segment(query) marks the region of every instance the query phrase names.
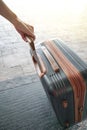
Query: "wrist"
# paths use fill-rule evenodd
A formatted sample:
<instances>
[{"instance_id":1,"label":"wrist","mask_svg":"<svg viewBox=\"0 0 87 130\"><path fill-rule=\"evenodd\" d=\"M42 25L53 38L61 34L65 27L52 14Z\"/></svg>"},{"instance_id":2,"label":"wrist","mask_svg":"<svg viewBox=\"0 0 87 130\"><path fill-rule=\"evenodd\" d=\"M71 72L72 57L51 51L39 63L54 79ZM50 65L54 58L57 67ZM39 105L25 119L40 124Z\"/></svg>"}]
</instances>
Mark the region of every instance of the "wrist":
<instances>
[{"instance_id":1,"label":"wrist","mask_svg":"<svg viewBox=\"0 0 87 130\"><path fill-rule=\"evenodd\" d=\"M14 25L16 24L18 20L16 19L18 19L16 15L14 14L13 13L9 21Z\"/></svg>"}]
</instances>

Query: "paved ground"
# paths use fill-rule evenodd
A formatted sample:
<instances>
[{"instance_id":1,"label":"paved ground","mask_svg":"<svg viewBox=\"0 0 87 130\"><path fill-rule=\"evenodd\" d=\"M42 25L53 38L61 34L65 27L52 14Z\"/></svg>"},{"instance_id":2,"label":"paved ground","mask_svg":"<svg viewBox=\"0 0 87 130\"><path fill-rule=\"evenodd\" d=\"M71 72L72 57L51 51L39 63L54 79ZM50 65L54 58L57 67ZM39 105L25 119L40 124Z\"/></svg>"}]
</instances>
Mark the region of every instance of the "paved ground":
<instances>
[{"instance_id":1,"label":"paved ground","mask_svg":"<svg viewBox=\"0 0 87 130\"><path fill-rule=\"evenodd\" d=\"M33 75L31 76L25 76L17 78L14 78L14 79L1 82L0 81L0 86L3 86L1 87L0 88L0 130L60 130L60 126L54 113L50 103L49 102L47 98L43 88L39 80L37 75Z\"/></svg>"},{"instance_id":2,"label":"paved ground","mask_svg":"<svg viewBox=\"0 0 87 130\"><path fill-rule=\"evenodd\" d=\"M60 125L55 115L52 107L41 84L41 83L37 75L33 74L35 75L22 76L8 80L2 81L0 81L0 130L64 130ZM84 121L66 130L87 130L87 120Z\"/></svg>"},{"instance_id":3,"label":"paved ground","mask_svg":"<svg viewBox=\"0 0 87 130\"><path fill-rule=\"evenodd\" d=\"M12 78L16 76L20 76L29 74L34 73L35 73L33 65L31 59L29 51L29 47L28 44L27 44L21 39L19 35L15 30L13 26L7 21L6 21L2 18L0 16L0 80L5 80L9 78Z\"/></svg>"}]
</instances>

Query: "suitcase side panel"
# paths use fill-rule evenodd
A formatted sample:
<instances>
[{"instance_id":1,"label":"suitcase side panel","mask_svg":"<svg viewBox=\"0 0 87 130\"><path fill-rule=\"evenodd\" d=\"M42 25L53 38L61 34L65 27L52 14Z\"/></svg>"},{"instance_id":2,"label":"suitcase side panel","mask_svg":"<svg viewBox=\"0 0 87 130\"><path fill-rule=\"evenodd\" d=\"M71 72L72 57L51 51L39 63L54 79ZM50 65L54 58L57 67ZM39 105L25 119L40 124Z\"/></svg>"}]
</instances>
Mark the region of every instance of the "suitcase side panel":
<instances>
[{"instance_id":1,"label":"suitcase side panel","mask_svg":"<svg viewBox=\"0 0 87 130\"><path fill-rule=\"evenodd\" d=\"M68 47L60 41L58 40L54 40L55 44L59 47L64 54L65 56L66 54L66 56L76 67L80 72L82 75L85 81L86 85L87 86L87 64L75 53ZM84 106L83 117L82 118L83 120L87 118L87 100L85 100ZM87 99L87 87L86 88L86 95L85 99Z\"/></svg>"},{"instance_id":2,"label":"suitcase side panel","mask_svg":"<svg viewBox=\"0 0 87 130\"><path fill-rule=\"evenodd\" d=\"M55 91L53 82L50 81L52 80L48 78L46 74L45 76L41 78L41 81L43 86L50 101L53 107L55 112L58 119L58 120L63 127L66 127L66 124L69 124L70 126L74 124L74 111L73 107L74 109L73 105L74 107L73 96L72 89L69 85L68 82L66 82L67 84L69 89L66 90L69 90L63 93L58 94L60 95L54 96L54 91ZM63 102L66 101L67 101L68 105L67 103L67 107L66 105L64 109ZM70 116L67 116L68 115Z\"/></svg>"},{"instance_id":3,"label":"suitcase side panel","mask_svg":"<svg viewBox=\"0 0 87 130\"><path fill-rule=\"evenodd\" d=\"M46 76L45 74L41 79L41 81L47 94L48 98L49 98L54 109L58 119L60 122L60 123L64 128L65 126L65 121L66 123L69 119L69 122L70 126L74 124L75 124L74 119L75 119L74 114L75 113L74 106L74 97L73 93L72 88L66 76L63 71L62 71L60 66L59 65L58 63L59 68L60 67L60 71L57 73L54 72L50 65L50 64L44 54L40 47L41 45L42 47L44 43L40 43L42 44L38 47L37 48L37 53L39 53L44 62L45 66L47 70ZM87 66L77 55L64 44L60 41L58 40L54 40L55 44L58 46L65 56L69 59L71 63L75 65L75 66L80 72L84 78L87 86ZM61 102L65 99L67 99L69 104L69 107L66 109L62 108ZM83 118L84 120L87 116L87 102L85 99L85 104L84 109ZM64 89L64 85L66 86L65 92L63 91L62 93L59 91ZM54 93L58 93L57 94L55 97ZM87 94L86 92L86 96L87 98ZM54 76L55 75L57 76ZM58 78L55 78L56 77ZM62 94L59 94L60 93Z\"/></svg>"},{"instance_id":4,"label":"suitcase side panel","mask_svg":"<svg viewBox=\"0 0 87 130\"><path fill-rule=\"evenodd\" d=\"M73 125L74 123L74 108L73 93L72 88L66 76L60 67L60 71L56 73L54 72L49 63L47 59L41 49L39 48L37 51L37 53L39 53L44 62L45 66L47 70L47 73L40 79L47 94L48 98L49 98L54 109L58 119L59 120L61 125L64 127L66 126L66 123L70 123L68 124ZM65 99L68 103L68 107L66 108L63 107L62 103ZM70 116L71 114L73 116ZM69 116L67 116L68 114Z\"/></svg>"}]
</instances>

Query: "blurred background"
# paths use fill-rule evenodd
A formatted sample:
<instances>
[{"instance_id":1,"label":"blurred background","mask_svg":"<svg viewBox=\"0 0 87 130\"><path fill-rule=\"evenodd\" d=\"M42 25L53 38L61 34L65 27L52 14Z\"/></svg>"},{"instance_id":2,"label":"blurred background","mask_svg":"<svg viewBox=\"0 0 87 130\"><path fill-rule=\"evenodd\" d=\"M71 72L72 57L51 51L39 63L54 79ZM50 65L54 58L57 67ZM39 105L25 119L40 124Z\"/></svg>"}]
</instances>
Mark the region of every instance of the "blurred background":
<instances>
[{"instance_id":1,"label":"blurred background","mask_svg":"<svg viewBox=\"0 0 87 130\"><path fill-rule=\"evenodd\" d=\"M64 39L66 41L74 41L77 43L82 40L86 40L87 35L87 0L50 0L42 0L44 1L38 0L20 0L16 1L8 0L4 0L7 5L23 20L28 23L34 26L35 28L35 33L37 37L36 42L41 40L42 41L48 38L52 38L57 37Z\"/></svg>"}]
</instances>

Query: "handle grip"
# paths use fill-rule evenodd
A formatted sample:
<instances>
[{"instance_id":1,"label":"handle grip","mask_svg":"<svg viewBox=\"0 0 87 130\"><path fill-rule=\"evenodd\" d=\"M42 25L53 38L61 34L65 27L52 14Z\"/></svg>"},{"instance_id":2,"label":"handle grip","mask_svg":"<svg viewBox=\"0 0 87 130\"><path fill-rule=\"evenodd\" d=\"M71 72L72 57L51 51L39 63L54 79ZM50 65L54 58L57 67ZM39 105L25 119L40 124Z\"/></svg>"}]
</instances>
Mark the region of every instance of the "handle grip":
<instances>
[{"instance_id":1,"label":"handle grip","mask_svg":"<svg viewBox=\"0 0 87 130\"><path fill-rule=\"evenodd\" d=\"M41 73L45 72L44 73L46 72L43 70L45 70L43 66L44 66L42 63L42 62L38 56L36 52L34 43L32 38L28 38L27 36L27 41L29 44L32 51L33 56L32 54L34 62L34 63L36 67L36 63L38 65Z\"/></svg>"},{"instance_id":2,"label":"handle grip","mask_svg":"<svg viewBox=\"0 0 87 130\"><path fill-rule=\"evenodd\" d=\"M27 41L29 44L32 51L35 51L35 46L32 38L30 38L26 37Z\"/></svg>"}]
</instances>

